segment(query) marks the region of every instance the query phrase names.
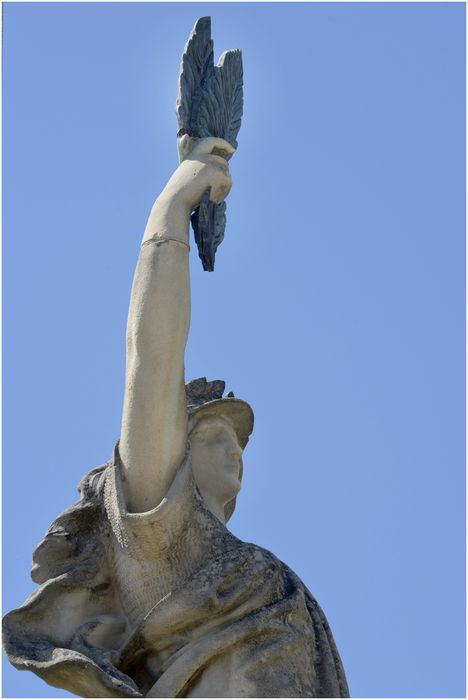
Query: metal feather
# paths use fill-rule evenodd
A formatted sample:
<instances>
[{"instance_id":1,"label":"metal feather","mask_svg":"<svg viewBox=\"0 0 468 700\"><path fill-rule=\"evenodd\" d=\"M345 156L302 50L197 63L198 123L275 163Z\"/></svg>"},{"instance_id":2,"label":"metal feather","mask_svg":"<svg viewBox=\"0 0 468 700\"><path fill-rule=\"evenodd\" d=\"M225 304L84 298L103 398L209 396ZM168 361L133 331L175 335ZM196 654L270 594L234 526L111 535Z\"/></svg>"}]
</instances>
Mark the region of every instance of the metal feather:
<instances>
[{"instance_id":1,"label":"metal feather","mask_svg":"<svg viewBox=\"0 0 468 700\"><path fill-rule=\"evenodd\" d=\"M193 29L186 44L181 60L179 82L179 89L176 106L179 129L191 136L197 137L198 112L204 96L204 85L209 82L214 69L213 48L213 42L211 38L211 17L205 17L198 20Z\"/></svg>"},{"instance_id":2,"label":"metal feather","mask_svg":"<svg viewBox=\"0 0 468 700\"><path fill-rule=\"evenodd\" d=\"M240 128L243 109L243 77L242 56L240 50L231 50L224 52L215 67L213 56L213 43L211 37L211 17L204 17L197 21L189 37L182 56L176 110L179 127L178 136L179 141L185 134L194 139L213 136L224 139L237 149L237 136ZM192 224L199 253L204 269L210 271L214 269L214 259L217 248L223 239L226 221L226 203L220 205L209 201L209 191L204 194L200 207L192 214ZM190 151L190 143L189 148L179 152L181 158L187 157Z\"/></svg>"}]
</instances>

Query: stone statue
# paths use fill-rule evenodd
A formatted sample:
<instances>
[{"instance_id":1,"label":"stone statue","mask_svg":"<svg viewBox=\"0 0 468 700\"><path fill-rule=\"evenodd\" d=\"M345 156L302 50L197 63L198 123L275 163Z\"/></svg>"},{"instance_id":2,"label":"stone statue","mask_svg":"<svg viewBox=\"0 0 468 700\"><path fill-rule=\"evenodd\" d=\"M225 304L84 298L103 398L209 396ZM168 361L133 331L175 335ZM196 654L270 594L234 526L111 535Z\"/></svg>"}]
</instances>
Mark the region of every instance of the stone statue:
<instances>
[{"instance_id":1,"label":"stone statue","mask_svg":"<svg viewBox=\"0 0 468 700\"><path fill-rule=\"evenodd\" d=\"M249 404L224 391L224 382L199 379L184 385L184 351L189 329L190 301L189 272L189 219L209 191L209 207L222 205L232 186L227 160L234 152L232 139L180 133L181 162L152 208L142 241L132 288L128 318L126 380L120 439L109 462L87 473L79 485L80 499L56 518L33 554L32 578L39 586L23 605L4 617L4 646L10 661L19 669L31 670L50 684L85 697L349 697L343 668L324 613L300 579L270 552L236 538L225 526L234 510L242 476L242 454L253 428L253 414ZM198 236L209 241L214 229L205 221ZM203 259L209 270L215 257Z\"/></svg>"}]
</instances>

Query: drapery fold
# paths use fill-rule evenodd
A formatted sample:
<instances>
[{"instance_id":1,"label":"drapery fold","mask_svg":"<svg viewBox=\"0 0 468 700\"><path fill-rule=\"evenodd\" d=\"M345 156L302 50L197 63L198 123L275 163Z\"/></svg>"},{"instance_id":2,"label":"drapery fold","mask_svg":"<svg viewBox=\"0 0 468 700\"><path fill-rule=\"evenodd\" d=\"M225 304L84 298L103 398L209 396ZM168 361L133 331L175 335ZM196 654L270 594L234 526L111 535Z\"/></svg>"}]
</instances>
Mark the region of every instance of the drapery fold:
<instances>
[{"instance_id":1,"label":"drapery fold","mask_svg":"<svg viewBox=\"0 0 468 700\"><path fill-rule=\"evenodd\" d=\"M125 560L125 571L141 564L137 548L125 550L125 543L132 540L122 507L108 507L120 485L115 453L112 461L88 473L79 485L80 499L53 522L34 553L32 577L40 586L21 607L5 616L3 630L5 650L11 662L18 668L33 671L48 683L84 697L349 697L343 668L325 616L308 590L292 571L268 551L236 539L205 506L193 479L187 459L175 480L164 507L166 515L182 508L183 515L167 516L167 531L163 548L155 540L153 570L145 563L147 576L158 577L158 567L165 571L173 556L167 544L167 533L185 544L176 557L186 556L187 566L171 581L170 590L135 619L122 603L122 574L116 570L116 550ZM184 530L192 524L196 534L197 552L193 553L194 540ZM129 518L129 523L137 522L140 535L145 519ZM151 559L151 550L145 542L144 561Z\"/></svg>"}]
</instances>

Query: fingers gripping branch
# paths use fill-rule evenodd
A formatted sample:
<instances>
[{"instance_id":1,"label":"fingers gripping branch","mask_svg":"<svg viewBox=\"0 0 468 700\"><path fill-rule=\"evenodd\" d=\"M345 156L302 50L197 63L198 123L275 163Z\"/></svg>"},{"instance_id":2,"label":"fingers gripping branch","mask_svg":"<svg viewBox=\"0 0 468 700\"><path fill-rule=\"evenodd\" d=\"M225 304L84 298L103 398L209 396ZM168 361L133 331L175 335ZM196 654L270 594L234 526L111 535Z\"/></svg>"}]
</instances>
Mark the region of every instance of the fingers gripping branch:
<instances>
[{"instance_id":1,"label":"fingers gripping branch","mask_svg":"<svg viewBox=\"0 0 468 700\"><path fill-rule=\"evenodd\" d=\"M195 145L188 155L189 158L197 157L207 155L213 155L224 158L228 156L232 156L235 152L234 147L225 140L220 138L212 137L208 137L196 141Z\"/></svg>"},{"instance_id":2,"label":"fingers gripping branch","mask_svg":"<svg viewBox=\"0 0 468 700\"><path fill-rule=\"evenodd\" d=\"M168 183L168 187L171 192L179 192L183 201L193 210L198 206L205 190L211 188L211 201L219 202L223 201L230 191L232 183L227 160L236 150L224 139L210 137L199 140L190 139L190 150Z\"/></svg>"}]
</instances>

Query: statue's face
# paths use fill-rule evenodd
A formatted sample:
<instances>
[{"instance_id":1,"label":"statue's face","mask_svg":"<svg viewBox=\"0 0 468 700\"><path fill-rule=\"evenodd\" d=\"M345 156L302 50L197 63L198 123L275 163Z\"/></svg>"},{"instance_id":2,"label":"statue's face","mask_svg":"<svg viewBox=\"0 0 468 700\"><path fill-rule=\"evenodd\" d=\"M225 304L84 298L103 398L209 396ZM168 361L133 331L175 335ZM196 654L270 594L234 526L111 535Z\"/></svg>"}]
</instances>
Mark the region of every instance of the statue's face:
<instances>
[{"instance_id":1,"label":"statue's face","mask_svg":"<svg viewBox=\"0 0 468 700\"><path fill-rule=\"evenodd\" d=\"M192 468L197 485L207 505L218 518L224 522L224 506L235 497L240 489L240 483L242 464L242 449L239 445L235 431L228 420L220 417L207 417L199 420L189 434L192 450Z\"/></svg>"}]
</instances>

